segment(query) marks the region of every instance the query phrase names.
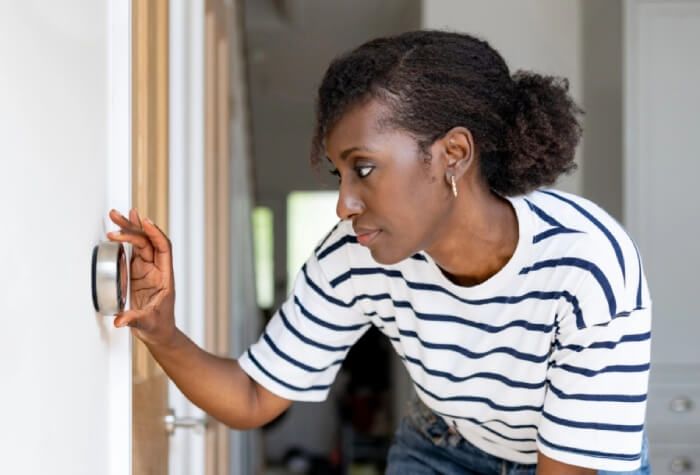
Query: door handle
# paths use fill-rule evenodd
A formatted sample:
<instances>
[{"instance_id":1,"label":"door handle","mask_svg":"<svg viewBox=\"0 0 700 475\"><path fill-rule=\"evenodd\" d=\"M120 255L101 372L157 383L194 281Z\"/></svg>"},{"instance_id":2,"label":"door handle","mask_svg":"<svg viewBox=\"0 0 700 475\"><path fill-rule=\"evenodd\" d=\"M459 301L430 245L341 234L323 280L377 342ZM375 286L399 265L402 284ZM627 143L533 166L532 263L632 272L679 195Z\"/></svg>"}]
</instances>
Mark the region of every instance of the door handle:
<instances>
[{"instance_id":1,"label":"door handle","mask_svg":"<svg viewBox=\"0 0 700 475\"><path fill-rule=\"evenodd\" d=\"M174 435L175 429L179 428L194 429L196 433L201 433L207 428L209 420L206 414L203 418L191 417L176 417L175 413L173 409L168 409L168 414L164 417L164 421L166 432L170 435Z\"/></svg>"}]
</instances>

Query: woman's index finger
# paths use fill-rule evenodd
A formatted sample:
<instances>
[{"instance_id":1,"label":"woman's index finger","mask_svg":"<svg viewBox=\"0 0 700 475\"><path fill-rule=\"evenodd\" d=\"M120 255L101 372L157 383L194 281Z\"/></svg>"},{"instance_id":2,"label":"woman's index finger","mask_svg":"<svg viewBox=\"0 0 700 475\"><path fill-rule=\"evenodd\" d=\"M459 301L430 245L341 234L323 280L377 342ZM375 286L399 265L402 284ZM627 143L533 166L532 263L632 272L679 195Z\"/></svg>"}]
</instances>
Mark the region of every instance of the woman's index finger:
<instances>
[{"instance_id":1,"label":"woman's index finger","mask_svg":"<svg viewBox=\"0 0 700 475\"><path fill-rule=\"evenodd\" d=\"M129 228L133 227L132 223L118 211L116 209L112 209L109 213L110 219L117 225L123 228Z\"/></svg>"},{"instance_id":2,"label":"woman's index finger","mask_svg":"<svg viewBox=\"0 0 700 475\"><path fill-rule=\"evenodd\" d=\"M142 221L144 226L143 230L147 235L153 245L155 251L153 259L155 266L162 271L167 281L171 281L172 277L172 258L170 241L164 233L149 219L145 217Z\"/></svg>"}]
</instances>

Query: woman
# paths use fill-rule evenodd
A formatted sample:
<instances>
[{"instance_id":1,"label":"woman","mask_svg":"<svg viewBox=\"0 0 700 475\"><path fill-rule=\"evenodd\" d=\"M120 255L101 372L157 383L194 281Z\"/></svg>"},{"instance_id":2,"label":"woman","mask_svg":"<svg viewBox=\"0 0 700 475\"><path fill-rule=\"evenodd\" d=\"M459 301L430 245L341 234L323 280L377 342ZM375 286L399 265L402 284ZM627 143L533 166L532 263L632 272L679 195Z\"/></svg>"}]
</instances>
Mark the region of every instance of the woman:
<instances>
[{"instance_id":1,"label":"woman","mask_svg":"<svg viewBox=\"0 0 700 475\"><path fill-rule=\"evenodd\" d=\"M368 42L330 64L318 92L316 130L312 145L312 162L329 162L339 178L338 224L320 244L299 273L293 292L268 325L262 337L237 360L218 358L199 349L173 325L174 286L169 241L149 220L141 221L133 209L128 220L112 210L111 217L123 230L109 238L135 245L132 282L133 308L115 318L115 326L130 325L184 394L202 409L234 428L259 427L279 414L295 400L323 401L347 350L373 324L390 339L413 380L419 400L401 424L389 454L387 474L490 473L584 474L599 471L649 473L643 428L649 365L651 302L636 247L617 222L592 202L570 194L543 189L573 167L574 150L580 138L579 111L567 93L567 82L523 71L511 76L502 57L485 42L461 33L418 31Z\"/></svg>"}]
</instances>

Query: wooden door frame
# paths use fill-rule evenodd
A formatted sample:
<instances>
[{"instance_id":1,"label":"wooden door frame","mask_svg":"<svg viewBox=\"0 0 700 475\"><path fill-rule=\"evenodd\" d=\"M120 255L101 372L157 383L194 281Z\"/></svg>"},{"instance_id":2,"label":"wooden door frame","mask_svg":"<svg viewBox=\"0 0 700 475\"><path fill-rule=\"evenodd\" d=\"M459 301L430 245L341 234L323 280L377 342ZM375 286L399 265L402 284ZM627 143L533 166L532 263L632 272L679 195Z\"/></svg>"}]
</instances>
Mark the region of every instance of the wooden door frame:
<instances>
[{"instance_id":1,"label":"wooden door frame","mask_svg":"<svg viewBox=\"0 0 700 475\"><path fill-rule=\"evenodd\" d=\"M168 233L169 201L169 158L169 0L132 0L132 37L132 75L132 115L132 205L138 209L142 216L147 216ZM132 337L132 474L137 475L168 475L168 435L165 430L164 421L168 406L168 378L142 342Z\"/></svg>"},{"instance_id":2,"label":"wooden door frame","mask_svg":"<svg viewBox=\"0 0 700 475\"><path fill-rule=\"evenodd\" d=\"M230 116L229 39L230 7L222 0L205 0L204 27L204 140L205 253L205 349L211 353L223 357L229 357L230 345L229 341L231 308L230 301L230 251L231 247L230 222L231 209L230 200ZM230 433L228 427L213 419L207 428L205 440L205 475L227 475L230 470Z\"/></svg>"},{"instance_id":3,"label":"wooden door frame","mask_svg":"<svg viewBox=\"0 0 700 475\"><path fill-rule=\"evenodd\" d=\"M230 28L231 6L222 0L206 0L204 16L204 279L204 348L212 354L229 357L230 283L230 150ZM132 0L132 115L132 203L142 214L151 217L167 234L169 211L169 63L169 0ZM132 357L132 458L133 474L168 474L168 438L162 421L168 409L168 378L141 342L134 338ZM228 475L230 467L229 428L212 419L205 430L205 474L210 475Z\"/></svg>"}]
</instances>

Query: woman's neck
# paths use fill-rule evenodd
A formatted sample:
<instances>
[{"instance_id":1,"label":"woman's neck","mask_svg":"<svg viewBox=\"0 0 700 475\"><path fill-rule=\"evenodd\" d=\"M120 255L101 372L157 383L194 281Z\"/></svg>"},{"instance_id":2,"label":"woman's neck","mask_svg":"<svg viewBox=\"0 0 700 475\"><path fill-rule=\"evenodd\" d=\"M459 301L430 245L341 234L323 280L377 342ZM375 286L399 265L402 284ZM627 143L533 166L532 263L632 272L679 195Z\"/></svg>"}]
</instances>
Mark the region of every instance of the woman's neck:
<instances>
[{"instance_id":1,"label":"woman's neck","mask_svg":"<svg viewBox=\"0 0 700 475\"><path fill-rule=\"evenodd\" d=\"M460 286L472 286L484 282L499 271L511 258L517 245L519 236L517 215L509 201L495 193L487 187L472 183L477 186L463 187L447 224L433 244L426 251L451 281Z\"/></svg>"}]
</instances>

